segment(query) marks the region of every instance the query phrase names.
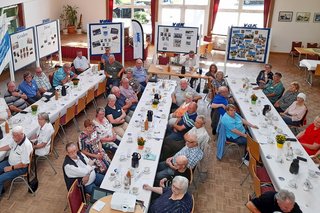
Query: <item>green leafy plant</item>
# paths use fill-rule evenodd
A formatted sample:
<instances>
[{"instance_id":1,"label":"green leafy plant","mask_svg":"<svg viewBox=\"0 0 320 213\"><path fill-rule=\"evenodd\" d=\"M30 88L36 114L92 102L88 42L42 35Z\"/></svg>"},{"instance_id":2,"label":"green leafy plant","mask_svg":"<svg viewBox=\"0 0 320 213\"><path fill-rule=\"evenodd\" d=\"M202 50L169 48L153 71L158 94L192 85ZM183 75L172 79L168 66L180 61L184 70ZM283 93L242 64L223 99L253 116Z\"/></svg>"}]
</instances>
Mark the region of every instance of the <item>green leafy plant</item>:
<instances>
[{"instance_id":1,"label":"green leafy plant","mask_svg":"<svg viewBox=\"0 0 320 213\"><path fill-rule=\"evenodd\" d=\"M251 95L251 100L254 101L255 101L259 98L254 94Z\"/></svg>"},{"instance_id":2,"label":"green leafy plant","mask_svg":"<svg viewBox=\"0 0 320 213\"><path fill-rule=\"evenodd\" d=\"M64 21L65 27L68 26L76 26L77 20L77 11L78 7L69 5L64 5L63 8L62 12L60 16L60 18Z\"/></svg>"},{"instance_id":3,"label":"green leafy plant","mask_svg":"<svg viewBox=\"0 0 320 213\"><path fill-rule=\"evenodd\" d=\"M82 15L81 13L77 27L77 29L81 29L82 27Z\"/></svg>"},{"instance_id":4,"label":"green leafy plant","mask_svg":"<svg viewBox=\"0 0 320 213\"><path fill-rule=\"evenodd\" d=\"M139 137L138 136L137 141L138 146L144 146L146 141L143 137Z\"/></svg>"},{"instance_id":5,"label":"green leafy plant","mask_svg":"<svg viewBox=\"0 0 320 213\"><path fill-rule=\"evenodd\" d=\"M277 135L276 136L276 142L280 144L284 144L285 140L286 142L286 137L283 135L279 134Z\"/></svg>"}]
</instances>

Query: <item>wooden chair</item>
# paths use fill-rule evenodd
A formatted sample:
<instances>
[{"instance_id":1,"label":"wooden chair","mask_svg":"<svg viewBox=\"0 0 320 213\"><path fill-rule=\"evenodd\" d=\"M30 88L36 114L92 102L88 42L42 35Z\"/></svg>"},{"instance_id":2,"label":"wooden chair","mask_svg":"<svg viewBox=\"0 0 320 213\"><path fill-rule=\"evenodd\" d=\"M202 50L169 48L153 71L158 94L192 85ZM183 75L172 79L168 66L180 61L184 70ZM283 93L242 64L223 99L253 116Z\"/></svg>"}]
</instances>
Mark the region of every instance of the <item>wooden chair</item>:
<instances>
[{"instance_id":1,"label":"wooden chair","mask_svg":"<svg viewBox=\"0 0 320 213\"><path fill-rule=\"evenodd\" d=\"M255 172L253 172L253 177L254 191L256 197L258 197L262 194L268 191L275 191L274 187L270 184L265 183L263 184L257 176ZM254 171L254 168L250 168L253 170L251 171Z\"/></svg>"},{"instance_id":2,"label":"wooden chair","mask_svg":"<svg viewBox=\"0 0 320 213\"><path fill-rule=\"evenodd\" d=\"M95 95L93 96L97 97L101 95L102 94L103 94L105 99L106 99L106 84L107 80L103 80L105 81L99 83L98 86L97 90L95 90Z\"/></svg>"},{"instance_id":3,"label":"wooden chair","mask_svg":"<svg viewBox=\"0 0 320 213\"><path fill-rule=\"evenodd\" d=\"M207 56L209 54L212 58L213 53L212 55L213 47L213 42L210 42L207 46L206 52Z\"/></svg>"},{"instance_id":4,"label":"wooden chair","mask_svg":"<svg viewBox=\"0 0 320 213\"><path fill-rule=\"evenodd\" d=\"M247 197L247 203L252 200L252 198L251 194L248 194ZM249 213L253 213L252 212L248 207L247 204L246 207L247 207L249 211Z\"/></svg>"},{"instance_id":5,"label":"wooden chair","mask_svg":"<svg viewBox=\"0 0 320 213\"><path fill-rule=\"evenodd\" d=\"M308 109L307 109L302 119L301 119L299 124L297 125L288 125L292 132L296 135L300 132L299 129L307 124L307 119Z\"/></svg>"},{"instance_id":6,"label":"wooden chair","mask_svg":"<svg viewBox=\"0 0 320 213\"><path fill-rule=\"evenodd\" d=\"M293 41L291 47L291 51L289 53L289 57L291 57L292 61L293 64L294 62L294 57L298 57L299 55L298 51L295 50L295 47L302 47L302 42L300 41L297 42Z\"/></svg>"},{"instance_id":7,"label":"wooden chair","mask_svg":"<svg viewBox=\"0 0 320 213\"><path fill-rule=\"evenodd\" d=\"M76 121L75 118L75 104L73 105L67 109L67 111L65 115L60 118L60 126L65 136L66 136L66 133L64 129L64 126L70 122L72 119L74 123L77 127L78 126Z\"/></svg>"},{"instance_id":8,"label":"wooden chair","mask_svg":"<svg viewBox=\"0 0 320 213\"><path fill-rule=\"evenodd\" d=\"M67 195L68 203L71 213L74 213L85 212L85 203L83 203L84 196L82 192L78 186L78 180L75 180L71 187L70 188Z\"/></svg>"},{"instance_id":9,"label":"wooden chair","mask_svg":"<svg viewBox=\"0 0 320 213\"><path fill-rule=\"evenodd\" d=\"M78 102L75 109L75 114L76 116L82 112L83 110L85 114L87 117L86 109L85 111L86 105L86 96L84 96L80 98L79 97Z\"/></svg>"},{"instance_id":10,"label":"wooden chair","mask_svg":"<svg viewBox=\"0 0 320 213\"><path fill-rule=\"evenodd\" d=\"M199 49L200 57L205 58L206 58L206 54L207 44L204 44L200 45Z\"/></svg>"},{"instance_id":11,"label":"wooden chair","mask_svg":"<svg viewBox=\"0 0 320 213\"><path fill-rule=\"evenodd\" d=\"M308 41L307 46L307 48L317 48L318 47L318 43L309 43Z\"/></svg>"},{"instance_id":12,"label":"wooden chair","mask_svg":"<svg viewBox=\"0 0 320 213\"><path fill-rule=\"evenodd\" d=\"M228 141L224 142L226 143L224 152L224 156L225 154L228 150L233 148L236 149L239 155L239 158L242 159L241 151L240 146L236 143Z\"/></svg>"},{"instance_id":13,"label":"wooden chair","mask_svg":"<svg viewBox=\"0 0 320 213\"><path fill-rule=\"evenodd\" d=\"M32 166L33 152L31 152L29 156L30 163L29 163L27 172L14 178L11 182L11 183L9 191L8 199L9 201L12 191L13 185L16 183L25 183L28 188L31 192L34 197L35 195L35 193L31 188L28 183L28 176L30 175Z\"/></svg>"},{"instance_id":14,"label":"wooden chair","mask_svg":"<svg viewBox=\"0 0 320 213\"><path fill-rule=\"evenodd\" d=\"M56 152L54 148L54 138L55 138L54 136L55 132L54 132L51 137L51 139L49 143L50 143L50 151L48 155L44 155L42 156L36 155L36 165L38 162L38 160L47 160L47 161L53 170L55 175L56 173L57 175L57 173L53 165L51 160L49 159L49 155L53 154L52 153L56 156L55 154Z\"/></svg>"},{"instance_id":15,"label":"wooden chair","mask_svg":"<svg viewBox=\"0 0 320 213\"><path fill-rule=\"evenodd\" d=\"M191 213L194 213L195 207L195 199L193 193L192 196L192 208Z\"/></svg>"},{"instance_id":16,"label":"wooden chair","mask_svg":"<svg viewBox=\"0 0 320 213\"><path fill-rule=\"evenodd\" d=\"M95 88L94 87L90 89L89 89L87 93L86 100L86 105L87 105L92 102L93 102L95 108L97 108L97 105L96 104L94 92L95 92Z\"/></svg>"}]
</instances>

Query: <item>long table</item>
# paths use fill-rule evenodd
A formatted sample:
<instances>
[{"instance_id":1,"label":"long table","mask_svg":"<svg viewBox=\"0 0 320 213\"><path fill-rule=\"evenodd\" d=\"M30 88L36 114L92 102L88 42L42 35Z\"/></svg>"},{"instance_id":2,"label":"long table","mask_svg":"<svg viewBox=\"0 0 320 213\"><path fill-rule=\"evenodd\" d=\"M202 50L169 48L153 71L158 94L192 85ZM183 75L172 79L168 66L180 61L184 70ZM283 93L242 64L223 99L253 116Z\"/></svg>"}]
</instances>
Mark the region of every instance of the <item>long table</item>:
<instances>
[{"instance_id":1,"label":"long table","mask_svg":"<svg viewBox=\"0 0 320 213\"><path fill-rule=\"evenodd\" d=\"M312 60L304 59L300 61L300 67L302 67L305 69L305 73L307 84L308 82L311 86L312 84L312 71L315 71L316 69L318 64L320 64L320 60Z\"/></svg>"},{"instance_id":2,"label":"long table","mask_svg":"<svg viewBox=\"0 0 320 213\"><path fill-rule=\"evenodd\" d=\"M142 188L143 184L153 185L155 177L163 140L165 134L170 108L172 102L171 98L171 94L174 90L176 84L174 81L164 80L157 83L148 83L127 128L119 146L115 154L108 170L100 187L108 190L124 192L130 193L130 190L125 190L123 181L126 174L130 169L133 174L131 187L139 187L139 193L136 199L144 201L145 213L148 210L150 202L151 192L147 191ZM155 155L155 160L149 160L143 159L146 155L145 151L139 150L137 144L137 137L142 137L146 139L145 149L143 150L150 149L152 154ZM143 122L146 118L148 109L153 111L153 122L149 126L148 131L142 131ZM131 166L131 157L133 152L137 152L141 154L141 159L139 163L139 167L134 170ZM158 92L161 96L160 102L157 109L152 108L152 101L154 92ZM120 181L121 185L120 187L115 187L115 180L111 178L111 173L116 173L116 180ZM146 173L143 172L145 167L150 167L150 172ZM164 83L166 88L161 87Z\"/></svg>"},{"instance_id":3,"label":"long table","mask_svg":"<svg viewBox=\"0 0 320 213\"><path fill-rule=\"evenodd\" d=\"M290 144L294 151L294 157L297 157L297 153L302 152L299 155L307 159L307 162L299 161L300 167L298 175L294 175L289 172L289 168L292 161L293 160L286 157L286 153L288 149L288 142L285 143L282 149L277 148L275 141L275 136L280 133L285 135L290 138L295 138L294 135L262 91L263 90L253 90L252 87L247 90L243 89L243 85L246 81L243 79L231 76L227 79L232 93L235 99L238 104L245 119L259 127L259 129L254 129L250 128L253 137L260 145L260 150L261 158L276 190L285 189L291 191L295 194L296 200L304 213L311 213L318 212L319 210L320 197L318 195L320 188L320 176L316 174L316 177L309 177L308 173L309 169L316 171L319 171L316 165L309 156L299 142L291 142ZM271 105L271 116L267 117L262 114L263 105ZM310 191L306 191L303 189L304 183L306 179L309 179L313 187ZM258 97L258 102L254 106L250 101L250 97L254 92ZM289 181L295 180L297 184L297 188L293 188L289 186ZM255 79L250 79L250 82L255 82ZM266 123L268 127L264 127Z\"/></svg>"},{"instance_id":4,"label":"long table","mask_svg":"<svg viewBox=\"0 0 320 213\"><path fill-rule=\"evenodd\" d=\"M92 72L91 68L86 71L78 76L79 80L80 78L79 84L76 88L69 82L69 89L67 89L68 94L64 97L60 97L57 101L53 96L48 102L44 102L44 98L40 100L35 103L39 106L38 109L37 114L41 112L47 112L49 115L50 121L53 122L58 118L66 113L67 109L74 104L77 104L78 100L79 99L86 95L88 90L94 87L97 88L99 83L103 81L105 78L103 71L96 72ZM38 125L37 116L31 114L31 106L25 109L28 113L26 114L19 113L9 119L10 129L18 125L24 127L24 131L27 137L30 137L36 134L36 132ZM4 138L0 140L0 148L12 142L11 129L9 134L5 134L4 124L2 124L1 127L4 134ZM8 153L0 150L0 162L4 159Z\"/></svg>"},{"instance_id":5,"label":"long table","mask_svg":"<svg viewBox=\"0 0 320 213\"><path fill-rule=\"evenodd\" d=\"M320 48L307 48L299 47L295 47L295 49L299 54L298 58L298 62L300 62L302 54L303 55L314 54L320 56ZM296 65L300 70L299 64L296 64Z\"/></svg>"}]
</instances>

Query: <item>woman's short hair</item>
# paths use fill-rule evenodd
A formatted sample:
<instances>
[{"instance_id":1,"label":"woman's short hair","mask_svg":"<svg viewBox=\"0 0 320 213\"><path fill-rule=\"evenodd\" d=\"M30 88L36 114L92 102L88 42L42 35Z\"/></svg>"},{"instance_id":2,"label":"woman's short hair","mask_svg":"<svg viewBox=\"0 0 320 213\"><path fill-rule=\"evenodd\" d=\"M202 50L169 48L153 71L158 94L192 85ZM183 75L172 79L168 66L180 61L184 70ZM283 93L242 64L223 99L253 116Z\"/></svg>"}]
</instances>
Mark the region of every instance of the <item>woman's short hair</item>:
<instances>
[{"instance_id":1,"label":"woman's short hair","mask_svg":"<svg viewBox=\"0 0 320 213\"><path fill-rule=\"evenodd\" d=\"M26 78L27 77L30 75L32 76L32 75L30 71L26 71L23 75L24 81Z\"/></svg>"},{"instance_id":2,"label":"woman's short hair","mask_svg":"<svg viewBox=\"0 0 320 213\"><path fill-rule=\"evenodd\" d=\"M216 77L221 74L223 77L224 75L223 71L217 71L215 75L215 77Z\"/></svg>"},{"instance_id":3,"label":"woman's short hair","mask_svg":"<svg viewBox=\"0 0 320 213\"><path fill-rule=\"evenodd\" d=\"M134 73L133 72L132 68L127 68L125 72L126 74L130 72L130 73Z\"/></svg>"},{"instance_id":4,"label":"woman's short hair","mask_svg":"<svg viewBox=\"0 0 320 213\"><path fill-rule=\"evenodd\" d=\"M295 81L290 84L293 85L296 89L298 92L300 88L300 86L298 82Z\"/></svg>"},{"instance_id":5,"label":"woman's short hair","mask_svg":"<svg viewBox=\"0 0 320 213\"><path fill-rule=\"evenodd\" d=\"M204 115L199 115L198 114L197 119L199 119L203 122L203 126L206 122L206 119Z\"/></svg>"},{"instance_id":6,"label":"woman's short hair","mask_svg":"<svg viewBox=\"0 0 320 213\"><path fill-rule=\"evenodd\" d=\"M108 104L110 100L114 100L115 101L116 100L116 96L113 94L109 94L107 98L107 102Z\"/></svg>"},{"instance_id":7,"label":"woman's short hair","mask_svg":"<svg viewBox=\"0 0 320 213\"><path fill-rule=\"evenodd\" d=\"M185 194L187 192L188 188L188 186L189 182L187 178L182 176L175 176L172 182L172 186L174 184L178 184L179 186L180 188L181 186L182 193Z\"/></svg>"},{"instance_id":8,"label":"woman's short hair","mask_svg":"<svg viewBox=\"0 0 320 213\"><path fill-rule=\"evenodd\" d=\"M38 114L38 118L43 119L44 119L48 124L50 121L48 113L44 112L42 112Z\"/></svg>"},{"instance_id":9,"label":"woman's short hair","mask_svg":"<svg viewBox=\"0 0 320 213\"><path fill-rule=\"evenodd\" d=\"M235 109L236 111L236 109L235 105L231 104L228 104L225 109L227 111L229 111L231 109Z\"/></svg>"},{"instance_id":10,"label":"woman's short hair","mask_svg":"<svg viewBox=\"0 0 320 213\"><path fill-rule=\"evenodd\" d=\"M214 67L215 67L215 70L218 71L218 69L216 65L217 64L211 64L209 68L209 71L211 71L211 68Z\"/></svg>"},{"instance_id":11,"label":"woman's short hair","mask_svg":"<svg viewBox=\"0 0 320 213\"><path fill-rule=\"evenodd\" d=\"M105 112L105 108L101 107L97 107L96 112L96 116L101 112Z\"/></svg>"},{"instance_id":12,"label":"woman's short hair","mask_svg":"<svg viewBox=\"0 0 320 213\"><path fill-rule=\"evenodd\" d=\"M185 98L193 98L193 93L189 92L188 91L185 95Z\"/></svg>"},{"instance_id":13,"label":"woman's short hair","mask_svg":"<svg viewBox=\"0 0 320 213\"><path fill-rule=\"evenodd\" d=\"M84 122L84 126L85 128L90 126L94 125L92 121L90 119L86 119Z\"/></svg>"}]
</instances>

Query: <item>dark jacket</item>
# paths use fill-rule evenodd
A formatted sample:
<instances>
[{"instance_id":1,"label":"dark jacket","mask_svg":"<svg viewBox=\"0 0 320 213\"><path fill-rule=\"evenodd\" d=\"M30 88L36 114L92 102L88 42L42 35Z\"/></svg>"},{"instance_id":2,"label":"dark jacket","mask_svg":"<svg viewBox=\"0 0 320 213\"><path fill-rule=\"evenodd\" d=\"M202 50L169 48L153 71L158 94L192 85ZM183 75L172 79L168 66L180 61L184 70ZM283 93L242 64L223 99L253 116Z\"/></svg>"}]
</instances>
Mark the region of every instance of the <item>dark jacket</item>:
<instances>
[{"instance_id":1,"label":"dark jacket","mask_svg":"<svg viewBox=\"0 0 320 213\"><path fill-rule=\"evenodd\" d=\"M265 74L265 70L261 70L258 75L256 79L256 83L259 85L260 84L259 81L261 80L265 80L264 76ZM268 74L268 80L272 80L273 78L273 74L274 73L270 72ZM266 81L265 83L267 83Z\"/></svg>"}]
</instances>

